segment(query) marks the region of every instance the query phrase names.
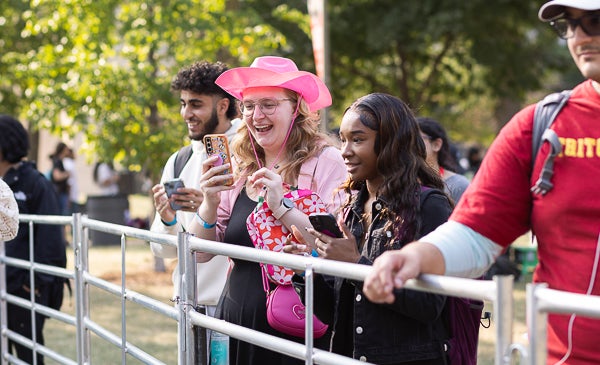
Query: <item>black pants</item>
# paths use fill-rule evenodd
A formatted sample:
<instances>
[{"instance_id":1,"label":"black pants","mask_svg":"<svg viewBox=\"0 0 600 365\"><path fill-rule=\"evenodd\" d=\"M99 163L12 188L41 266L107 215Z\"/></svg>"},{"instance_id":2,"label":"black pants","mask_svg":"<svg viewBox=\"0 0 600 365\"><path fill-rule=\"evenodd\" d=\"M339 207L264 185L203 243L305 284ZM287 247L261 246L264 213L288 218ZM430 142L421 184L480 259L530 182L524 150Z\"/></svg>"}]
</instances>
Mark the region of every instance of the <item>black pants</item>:
<instances>
[{"instance_id":1,"label":"black pants","mask_svg":"<svg viewBox=\"0 0 600 365\"><path fill-rule=\"evenodd\" d=\"M17 333L29 339L32 339L32 326L31 313L29 309L24 308L8 303L7 306L8 329ZM9 351L14 354L16 350L16 356L21 360L30 364L33 364L33 351L30 349L13 341L9 341ZM36 325L35 331L36 337L36 342L44 346L43 328L46 317L40 314L36 313L35 317ZM51 285L40 287L36 294L36 303L44 305L48 305L49 297L51 290ZM29 300L31 294L23 288L21 288L15 292L11 292L10 294ZM37 354L37 365L44 365L44 360L41 354Z\"/></svg>"}]
</instances>

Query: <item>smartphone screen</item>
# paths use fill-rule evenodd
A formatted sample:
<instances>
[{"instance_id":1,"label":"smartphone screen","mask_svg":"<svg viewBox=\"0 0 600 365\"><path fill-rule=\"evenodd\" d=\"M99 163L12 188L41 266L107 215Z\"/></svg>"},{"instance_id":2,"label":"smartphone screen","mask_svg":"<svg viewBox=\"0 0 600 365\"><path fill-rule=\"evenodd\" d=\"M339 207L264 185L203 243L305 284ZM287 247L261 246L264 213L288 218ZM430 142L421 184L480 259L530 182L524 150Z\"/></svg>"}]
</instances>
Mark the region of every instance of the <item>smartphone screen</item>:
<instances>
[{"instance_id":1,"label":"smartphone screen","mask_svg":"<svg viewBox=\"0 0 600 365\"><path fill-rule=\"evenodd\" d=\"M328 213L313 213L309 215L309 219L315 230L335 238L340 238L344 236L338 226L335 218L332 214Z\"/></svg>"},{"instance_id":2,"label":"smartphone screen","mask_svg":"<svg viewBox=\"0 0 600 365\"><path fill-rule=\"evenodd\" d=\"M224 134L209 134L204 137L204 143L206 151L208 156L218 155L220 159L217 164L217 166L228 163L231 164L231 160L227 136ZM233 185L233 179L229 179L225 185ZM228 169L222 173L225 174L231 174L231 169Z\"/></svg>"},{"instance_id":3,"label":"smartphone screen","mask_svg":"<svg viewBox=\"0 0 600 365\"><path fill-rule=\"evenodd\" d=\"M163 183L168 199L169 197L170 199L173 194L177 194L177 189L185 187L184 182L180 179L174 179L172 180L166 181ZM183 207L182 206L171 200L170 205L173 210L179 210Z\"/></svg>"}]
</instances>

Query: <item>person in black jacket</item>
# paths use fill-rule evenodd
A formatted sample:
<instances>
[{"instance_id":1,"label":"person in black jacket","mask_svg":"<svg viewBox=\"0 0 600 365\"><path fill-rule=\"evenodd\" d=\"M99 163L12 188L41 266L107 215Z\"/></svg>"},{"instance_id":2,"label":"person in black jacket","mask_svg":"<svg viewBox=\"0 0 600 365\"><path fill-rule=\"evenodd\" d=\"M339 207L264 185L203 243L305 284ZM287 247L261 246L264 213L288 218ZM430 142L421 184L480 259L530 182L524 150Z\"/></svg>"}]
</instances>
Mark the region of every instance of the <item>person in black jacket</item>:
<instances>
[{"instance_id":1,"label":"person in black jacket","mask_svg":"<svg viewBox=\"0 0 600 365\"><path fill-rule=\"evenodd\" d=\"M341 150L350 177L343 186L349 197L338 219L344 238L333 238L309 228L308 232L316 237L314 248L321 258L369 265L385 251L398 249L446 221L452 210L452 205L443 191L444 185L439 175L426 163L426 150L415 118L406 104L396 97L379 92L359 98L345 112L340 126ZM360 360L380 364L415 364L423 365L446 364L448 331L442 314L446 300L445 296L411 290L396 291L397 299L393 305L383 305L370 302L362 293L362 283L338 277L333 279L317 274L315 278L315 314L323 321L333 326L331 351ZM294 275L294 284L303 297L303 281L300 275Z\"/></svg>"},{"instance_id":2,"label":"person in black jacket","mask_svg":"<svg viewBox=\"0 0 600 365\"><path fill-rule=\"evenodd\" d=\"M57 195L52 185L37 169L33 162L25 160L29 147L28 133L19 121L7 115L0 115L0 175L13 192L21 214L60 215ZM64 267L66 263L65 245L61 226L53 225L35 224L33 231L33 256L34 262ZM62 286L64 281L48 274L35 273L33 291L36 303L54 308L59 307L62 300ZM6 266L7 293L29 300L32 292L29 270L10 266ZM8 303L7 308L8 328L27 338L32 339L32 323L30 310ZM6 256L29 261L30 252L29 245L30 231L27 223L21 223L16 238L5 243ZM9 348L16 351L16 355L27 363L33 363L33 350L10 340ZM43 329L45 318L42 314L35 314L35 332L37 343L44 345ZM43 356L37 354L37 364L44 364Z\"/></svg>"}]
</instances>

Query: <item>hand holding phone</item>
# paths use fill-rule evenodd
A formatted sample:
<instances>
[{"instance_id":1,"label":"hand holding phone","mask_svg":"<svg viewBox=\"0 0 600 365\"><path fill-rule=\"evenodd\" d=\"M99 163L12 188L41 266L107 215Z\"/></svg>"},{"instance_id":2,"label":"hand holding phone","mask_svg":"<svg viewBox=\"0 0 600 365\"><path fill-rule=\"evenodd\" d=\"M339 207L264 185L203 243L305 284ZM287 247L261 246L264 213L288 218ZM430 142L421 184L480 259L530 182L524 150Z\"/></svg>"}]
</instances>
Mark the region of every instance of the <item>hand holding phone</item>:
<instances>
[{"instance_id":1,"label":"hand holding phone","mask_svg":"<svg viewBox=\"0 0 600 365\"><path fill-rule=\"evenodd\" d=\"M185 187L184 182L180 179L172 179L174 180L165 181L163 184L168 198L171 199L172 195L174 194L178 194L177 189ZM170 205L173 210L179 210L183 208L183 207L175 202L176 201L171 200Z\"/></svg>"},{"instance_id":2,"label":"hand holding phone","mask_svg":"<svg viewBox=\"0 0 600 365\"><path fill-rule=\"evenodd\" d=\"M204 137L204 145L208 156L210 157L215 155L219 155L219 160L215 166L218 166L229 163L231 166L231 161L229 148L227 136L224 134L209 134ZM229 186L233 184L233 179L228 179L225 184ZM229 167L227 170L223 171L223 175L227 174L231 174L231 170Z\"/></svg>"},{"instance_id":3,"label":"hand holding phone","mask_svg":"<svg viewBox=\"0 0 600 365\"><path fill-rule=\"evenodd\" d=\"M342 232L339 227L335 218L332 214L328 213L313 213L309 215L309 220L313 226L316 231L323 233L331 237L338 238L342 238L343 236Z\"/></svg>"}]
</instances>

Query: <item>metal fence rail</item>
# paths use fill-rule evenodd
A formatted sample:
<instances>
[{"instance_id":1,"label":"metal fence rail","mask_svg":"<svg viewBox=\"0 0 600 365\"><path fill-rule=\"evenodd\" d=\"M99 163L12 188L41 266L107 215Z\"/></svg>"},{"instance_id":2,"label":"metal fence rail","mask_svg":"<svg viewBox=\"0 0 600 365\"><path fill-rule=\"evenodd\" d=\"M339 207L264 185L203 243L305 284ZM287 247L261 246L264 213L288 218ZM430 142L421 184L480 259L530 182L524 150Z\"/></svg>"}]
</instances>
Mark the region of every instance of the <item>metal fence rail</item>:
<instances>
[{"instance_id":1,"label":"metal fence rail","mask_svg":"<svg viewBox=\"0 0 600 365\"><path fill-rule=\"evenodd\" d=\"M530 364L546 364L546 325L548 313L573 314L593 318L600 318L600 296L595 296L566 292L547 288L547 284L527 284L527 315L530 331L530 338L528 350L524 353L524 357L528 359Z\"/></svg>"},{"instance_id":2,"label":"metal fence rail","mask_svg":"<svg viewBox=\"0 0 600 365\"><path fill-rule=\"evenodd\" d=\"M129 355L146 364L164 364L159 360L128 341L127 326L140 325L126 322L126 302L132 302L177 323L178 333L178 364L202 363L195 352L196 335L193 326L203 327L304 360L306 364L357 364L362 362L314 348L311 328L314 296L313 273L327 274L362 281L370 270L369 266L330 261L317 258L283 254L203 240L181 233L177 237L90 219L77 213L73 217L21 215L20 220L28 223L31 235L35 224L71 225L73 234L74 271L7 257L4 253L4 244L0 242L0 312L2 351L2 363L23 363L7 352L7 338L15 341L62 364L91 364L91 333L120 349L123 364ZM196 311L195 254L197 250L251 261L270 263L306 271L306 313L308 333L304 345L256 331L204 315ZM496 348L494 360L496 365L509 364L514 351L521 351L522 364L543 364L545 360L545 320L548 312L571 313L600 318L600 298L555 291L546 288L542 285L528 286L527 309L531 335L528 350L512 343L514 306L512 277L495 277L493 281L485 281L429 275L422 275L419 279L407 281L406 288L442 294L484 300L492 303L496 325ZM127 238L133 238L178 247L181 295L174 307L126 288ZM5 265L27 268L31 273L40 272L70 279L74 284L75 312L74 316L34 303L6 293ZM6 303L11 303L58 320L75 329L77 359L71 359L33 341L22 337L6 328ZM121 285L116 285L89 273L89 230L95 230L121 236ZM121 299L121 335L112 333L90 318L89 290L91 286ZM30 249L34 245L31 238Z\"/></svg>"}]
</instances>

